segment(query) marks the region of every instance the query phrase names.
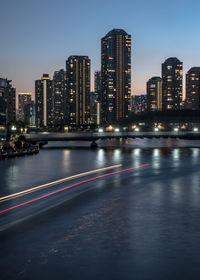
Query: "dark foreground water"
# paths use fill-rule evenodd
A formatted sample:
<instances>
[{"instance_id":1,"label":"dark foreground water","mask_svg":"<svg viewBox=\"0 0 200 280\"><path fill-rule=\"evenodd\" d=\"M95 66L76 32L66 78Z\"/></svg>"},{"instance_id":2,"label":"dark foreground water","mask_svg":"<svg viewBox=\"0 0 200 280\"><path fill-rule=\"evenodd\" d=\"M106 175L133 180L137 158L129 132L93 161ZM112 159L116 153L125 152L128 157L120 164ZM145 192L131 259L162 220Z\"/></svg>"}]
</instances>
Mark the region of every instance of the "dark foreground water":
<instances>
[{"instance_id":1,"label":"dark foreground water","mask_svg":"<svg viewBox=\"0 0 200 280\"><path fill-rule=\"evenodd\" d=\"M200 279L200 147L200 142L193 142L162 140L138 140L125 142L115 141L108 141L107 146L101 141L102 148L91 150L88 145L80 143L78 148L73 144L54 143L41 150L39 154L22 158L0 161L0 190L1 196L23 190L27 188L82 172L115 164L122 163L124 168L134 167L148 162L150 167L108 177L89 183L90 188L76 197L48 210L34 216L0 233L0 279L92 279L101 280L120 279L124 280L129 279L141 280L152 279ZM87 188L87 183L81 188ZM69 181L64 185L70 185Z\"/></svg>"}]
</instances>

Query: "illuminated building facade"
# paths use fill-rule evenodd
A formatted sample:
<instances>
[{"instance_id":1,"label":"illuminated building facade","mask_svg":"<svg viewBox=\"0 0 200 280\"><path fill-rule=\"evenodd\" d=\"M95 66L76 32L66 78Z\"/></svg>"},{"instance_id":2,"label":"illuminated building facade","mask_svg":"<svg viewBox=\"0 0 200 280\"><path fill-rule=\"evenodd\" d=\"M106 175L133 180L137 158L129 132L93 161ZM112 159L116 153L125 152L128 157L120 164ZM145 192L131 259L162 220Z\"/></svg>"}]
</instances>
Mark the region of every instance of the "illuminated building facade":
<instances>
[{"instance_id":1,"label":"illuminated building facade","mask_svg":"<svg viewBox=\"0 0 200 280\"><path fill-rule=\"evenodd\" d=\"M35 105L34 101L31 101L31 102L25 105L24 108L24 121L25 125L31 126L35 126Z\"/></svg>"},{"instance_id":2,"label":"illuminated building facade","mask_svg":"<svg viewBox=\"0 0 200 280\"><path fill-rule=\"evenodd\" d=\"M67 90L69 101L69 125L73 127L81 127L90 124L90 59L86 56L70 56L66 62L67 86Z\"/></svg>"},{"instance_id":3,"label":"illuminated building facade","mask_svg":"<svg viewBox=\"0 0 200 280\"><path fill-rule=\"evenodd\" d=\"M66 75L66 71L62 69L60 71L56 71L54 72L53 81L53 105L54 103L53 109L54 107L53 114L53 120L54 126L60 126L67 125L68 123L68 114L69 112L67 98L67 92Z\"/></svg>"},{"instance_id":4,"label":"illuminated building facade","mask_svg":"<svg viewBox=\"0 0 200 280\"><path fill-rule=\"evenodd\" d=\"M3 78L0 78L0 125L6 125L6 106L7 108L5 93L5 89L7 85L7 80Z\"/></svg>"},{"instance_id":5,"label":"illuminated building facade","mask_svg":"<svg viewBox=\"0 0 200 280\"><path fill-rule=\"evenodd\" d=\"M159 77L152 77L147 83L147 111L161 111L162 109L162 79Z\"/></svg>"},{"instance_id":6,"label":"illuminated building facade","mask_svg":"<svg viewBox=\"0 0 200 280\"><path fill-rule=\"evenodd\" d=\"M52 126L53 124L53 93L52 80L50 80L49 74L43 74L43 76L40 80L36 80L35 83L35 100L36 126L39 127L43 127Z\"/></svg>"},{"instance_id":7,"label":"illuminated building facade","mask_svg":"<svg viewBox=\"0 0 200 280\"><path fill-rule=\"evenodd\" d=\"M147 94L143 94L139 95L132 95L131 98L131 111L136 114L146 112L147 108Z\"/></svg>"},{"instance_id":8,"label":"illuminated building facade","mask_svg":"<svg viewBox=\"0 0 200 280\"><path fill-rule=\"evenodd\" d=\"M200 110L200 67L193 67L187 72L186 77L186 107L187 109L196 110Z\"/></svg>"},{"instance_id":9,"label":"illuminated building facade","mask_svg":"<svg viewBox=\"0 0 200 280\"><path fill-rule=\"evenodd\" d=\"M120 120L128 117L131 109L130 105L131 85L131 35L127 34L124 30L120 29L114 29L101 39L101 67L102 89L102 123L114 123Z\"/></svg>"},{"instance_id":10,"label":"illuminated building facade","mask_svg":"<svg viewBox=\"0 0 200 280\"><path fill-rule=\"evenodd\" d=\"M24 114L24 109L26 105L31 103L31 101L32 93L18 93L18 118L19 120L24 122L25 121Z\"/></svg>"},{"instance_id":11,"label":"illuminated building facade","mask_svg":"<svg viewBox=\"0 0 200 280\"><path fill-rule=\"evenodd\" d=\"M162 65L162 109L163 111L168 110L179 110L181 109L182 97L182 90L183 70L183 63L175 57L171 57L166 60Z\"/></svg>"}]
</instances>

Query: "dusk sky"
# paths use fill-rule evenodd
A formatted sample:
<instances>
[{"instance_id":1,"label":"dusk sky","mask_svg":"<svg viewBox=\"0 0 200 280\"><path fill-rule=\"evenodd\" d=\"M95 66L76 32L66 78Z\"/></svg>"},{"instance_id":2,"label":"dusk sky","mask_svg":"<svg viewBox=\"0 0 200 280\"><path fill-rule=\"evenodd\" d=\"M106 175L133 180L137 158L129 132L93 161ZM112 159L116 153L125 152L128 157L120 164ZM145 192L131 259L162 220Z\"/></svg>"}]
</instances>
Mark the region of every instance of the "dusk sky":
<instances>
[{"instance_id":1,"label":"dusk sky","mask_svg":"<svg viewBox=\"0 0 200 280\"><path fill-rule=\"evenodd\" d=\"M146 92L146 81L153 76L160 75L161 63L170 56L176 56L183 62L184 74L193 66L200 66L200 38L199 34L200 20L200 4L198 0L193 1L177 0L126 0L122 1L114 0L103 0L99 1L91 0L56 0L0 0L1 18L0 16L1 30L0 57L0 76L9 78L13 80L13 85L17 88L17 92L34 92L34 81L41 78L43 73L49 73L52 78L54 71L65 67L65 62L69 55L87 55L91 58L92 69L91 73L92 83L94 70L100 69L101 47L100 39L109 31L114 28L121 28L132 35L132 94L138 94Z\"/></svg>"}]
</instances>

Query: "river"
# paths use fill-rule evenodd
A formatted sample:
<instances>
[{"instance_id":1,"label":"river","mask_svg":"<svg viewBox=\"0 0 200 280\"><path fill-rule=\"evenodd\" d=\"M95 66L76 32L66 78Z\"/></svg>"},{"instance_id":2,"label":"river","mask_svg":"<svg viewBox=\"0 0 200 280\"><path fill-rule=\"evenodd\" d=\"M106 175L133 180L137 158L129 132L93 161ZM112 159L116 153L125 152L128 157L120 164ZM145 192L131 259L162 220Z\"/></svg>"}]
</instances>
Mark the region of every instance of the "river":
<instances>
[{"instance_id":1,"label":"river","mask_svg":"<svg viewBox=\"0 0 200 280\"><path fill-rule=\"evenodd\" d=\"M21 207L20 213L29 217L12 225L0 232L0 263L1 279L67 279L71 280L80 279L112 280L181 279L200 279L200 170L200 141L168 140L149 140L117 140L99 141L99 149L90 149L89 143L51 143L40 150L39 154L0 161L0 191L1 197L26 190L26 189L87 171L115 165L122 164L117 170L122 170L147 164L148 166L115 174L82 184L73 196L69 198L67 191L62 191L62 197L47 199L48 207L41 201L34 202L34 207L27 205ZM13 208L6 217L14 219L18 217ZM69 181L62 184L62 188L73 184ZM83 177L87 179L99 175L98 173L89 177ZM77 183L84 179L77 179L72 182ZM17 201L13 200L9 205L15 205ZM4 214L0 214L0 220L4 218ZM30 195L37 198L37 193ZM61 200L57 206L56 199ZM32 216L28 216L32 210Z\"/></svg>"}]
</instances>

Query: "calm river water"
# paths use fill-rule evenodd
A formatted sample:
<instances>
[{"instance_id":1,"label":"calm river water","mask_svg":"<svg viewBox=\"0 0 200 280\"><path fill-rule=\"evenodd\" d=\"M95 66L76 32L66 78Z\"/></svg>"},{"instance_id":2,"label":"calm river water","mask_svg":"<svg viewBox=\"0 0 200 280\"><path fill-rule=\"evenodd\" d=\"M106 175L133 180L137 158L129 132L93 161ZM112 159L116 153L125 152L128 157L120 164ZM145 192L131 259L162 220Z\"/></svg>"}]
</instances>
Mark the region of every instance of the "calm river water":
<instances>
[{"instance_id":1,"label":"calm river water","mask_svg":"<svg viewBox=\"0 0 200 280\"><path fill-rule=\"evenodd\" d=\"M139 280L154 279L164 280L179 279L200 279L200 147L200 141L168 140L140 140L114 141L110 140L106 142L101 141L98 149L90 149L88 143L54 143L52 143L41 149L38 155L0 161L0 196L22 191L28 188L83 172L120 163L126 168L137 166L148 163L149 167L140 169L125 173L103 178L91 183L88 190L65 202L56 207L42 212L0 233L0 279L65 279L69 280L82 279L108 280L129 279ZM69 181L64 185L70 185Z\"/></svg>"}]
</instances>

